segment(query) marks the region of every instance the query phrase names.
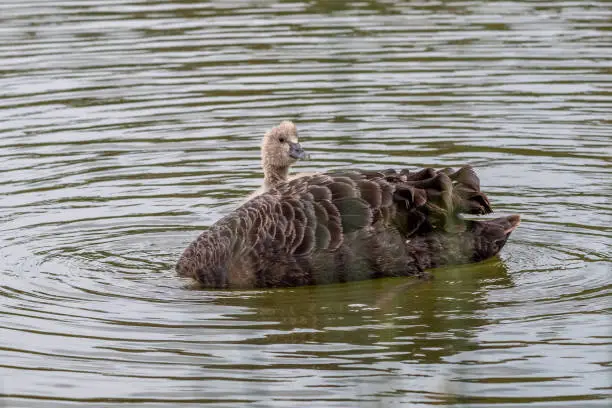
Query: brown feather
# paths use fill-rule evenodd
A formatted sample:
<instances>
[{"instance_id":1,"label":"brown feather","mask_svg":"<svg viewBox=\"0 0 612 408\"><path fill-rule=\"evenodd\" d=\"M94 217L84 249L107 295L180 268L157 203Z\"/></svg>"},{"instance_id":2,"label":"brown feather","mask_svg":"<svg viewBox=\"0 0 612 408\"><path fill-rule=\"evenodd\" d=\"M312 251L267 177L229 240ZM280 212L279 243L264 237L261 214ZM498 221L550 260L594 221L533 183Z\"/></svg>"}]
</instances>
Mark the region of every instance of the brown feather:
<instances>
[{"instance_id":1,"label":"brown feather","mask_svg":"<svg viewBox=\"0 0 612 408\"><path fill-rule=\"evenodd\" d=\"M382 194L380 185L374 182L364 180L360 180L356 183L360 192L360 196L373 208L379 208L382 204Z\"/></svg>"},{"instance_id":2,"label":"brown feather","mask_svg":"<svg viewBox=\"0 0 612 408\"><path fill-rule=\"evenodd\" d=\"M473 169L469 165L461 168L454 173L448 175L453 180L459 183L463 184L469 188L475 191L480 191L480 181Z\"/></svg>"},{"instance_id":3,"label":"brown feather","mask_svg":"<svg viewBox=\"0 0 612 408\"><path fill-rule=\"evenodd\" d=\"M313 186L309 186L308 191L313 195L313 199L316 201L325 200L331 200L332 198L332 194L329 188L323 186L311 185Z\"/></svg>"},{"instance_id":4,"label":"brown feather","mask_svg":"<svg viewBox=\"0 0 612 408\"><path fill-rule=\"evenodd\" d=\"M340 199L356 197L357 193L353 185L342 182L339 182L334 179L334 182L328 185L328 187L332 195L332 200L336 200Z\"/></svg>"},{"instance_id":5,"label":"brown feather","mask_svg":"<svg viewBox=\"0 0 612 408\"><path fill-rule=\"evenodd\" d=\"M342 227L344 234L346 234L363 228L371 224L372 220L372 216L370 207L366 201L360 198L354 197L350 198L344 198L333 200L333 204L337 207L342 219Z\"/></svg>"}]
</instances>

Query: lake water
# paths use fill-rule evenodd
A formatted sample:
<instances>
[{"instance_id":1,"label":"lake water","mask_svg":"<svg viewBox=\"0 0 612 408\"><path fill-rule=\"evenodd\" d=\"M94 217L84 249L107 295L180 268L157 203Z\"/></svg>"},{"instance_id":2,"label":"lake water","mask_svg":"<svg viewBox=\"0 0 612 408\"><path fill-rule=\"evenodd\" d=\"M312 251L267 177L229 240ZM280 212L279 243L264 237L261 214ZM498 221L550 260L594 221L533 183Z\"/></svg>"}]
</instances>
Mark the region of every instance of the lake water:
<instances>
[{"instance_id":1,"label":"lake water","mask_svg":"<svg viewBox=\"0 0 612 408\"><path fill-rule=\"evenodd\" d=\"M608 407L612 396L611 250L612 98L612 7L605 1L299 1L7 0L0 7L0 407L431 407ZM260 184L259 143L264 132L284 119L294 120L312 160L299 163L299 172L335 169L474 165L498 214L521 213L523 222L499 257L480 264L437 270L431 283L404 278L282 290L230 291L192 290L172 269L183 248L199 233L234 208Z\"/></svg>"}]
</instances>

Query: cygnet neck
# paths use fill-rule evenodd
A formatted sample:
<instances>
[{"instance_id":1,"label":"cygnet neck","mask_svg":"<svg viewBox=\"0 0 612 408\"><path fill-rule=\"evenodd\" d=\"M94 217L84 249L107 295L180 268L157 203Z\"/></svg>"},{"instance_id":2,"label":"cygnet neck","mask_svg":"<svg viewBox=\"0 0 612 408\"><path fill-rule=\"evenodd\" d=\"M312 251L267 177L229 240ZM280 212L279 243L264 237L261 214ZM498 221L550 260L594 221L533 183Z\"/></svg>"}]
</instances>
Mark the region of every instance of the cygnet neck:
<instances>
[{"instance_id":1,"label":"cygnet neck","mask_svg":"<svg viewBox=\"0 0 612 408\"><path fill-rule=\"evenodd\" d=\"M287 181L288 177L289 170L289 166L282 167L274 166L271 164L266 162L265 158L262 165L264 172L264 186L266 190L276 187L280 183Z\"/></svg>"}]
</instances>

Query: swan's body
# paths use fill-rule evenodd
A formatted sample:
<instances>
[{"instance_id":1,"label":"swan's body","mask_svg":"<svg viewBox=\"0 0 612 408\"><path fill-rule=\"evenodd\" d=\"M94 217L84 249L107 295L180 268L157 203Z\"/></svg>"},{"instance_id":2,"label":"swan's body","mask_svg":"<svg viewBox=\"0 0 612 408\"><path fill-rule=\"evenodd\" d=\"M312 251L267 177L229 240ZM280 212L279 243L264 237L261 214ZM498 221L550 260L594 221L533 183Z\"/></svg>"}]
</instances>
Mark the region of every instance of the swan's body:
<instances>
[{"instance_id":1,"label":"swan's body","mask_svg":"<svg viewBox=\"0 0 612 408\"><path fill-rule=\"evenodd\" d=\"M485 214L491 211L487 197L480 192L479 181L472 169L467 167L458 171L426 169L416 173L389 170L378 172L354 170L302 176L292 180L288 180L288 169L303 152L295 140L286 136L296 129L290 122L283 122L280 126L267 133L262 146L262 166L268 191L250 200L200 235L184 252L177 264L177 271L182 276L193 278L206 287L235 288L294 286L367 279L386 276L424 276L424 269L451 264L478 261L497 254L519 222L518 215L487 221L466 221L459 217L459 213Z\"/></svg>"}]
</instances>

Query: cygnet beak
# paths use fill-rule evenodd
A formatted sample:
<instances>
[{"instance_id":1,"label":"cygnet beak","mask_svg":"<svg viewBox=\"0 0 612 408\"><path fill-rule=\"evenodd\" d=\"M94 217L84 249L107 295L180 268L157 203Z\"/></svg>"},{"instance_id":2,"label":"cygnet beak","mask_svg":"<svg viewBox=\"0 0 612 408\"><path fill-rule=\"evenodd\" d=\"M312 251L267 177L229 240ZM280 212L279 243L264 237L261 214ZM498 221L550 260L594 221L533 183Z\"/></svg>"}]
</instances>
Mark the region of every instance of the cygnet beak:
<instances>
[{"instance_id":1,"label":"cygnet beak","mask_svg":"<svg viewBox=\"0 0 612 408\"><path fill-rule=\"evenodd\" d=\"M299 143L294 143L290 142L289 145L289 155L291 158L298 159L303 159L307 156Z\"/></svg>"}]
</instances>

